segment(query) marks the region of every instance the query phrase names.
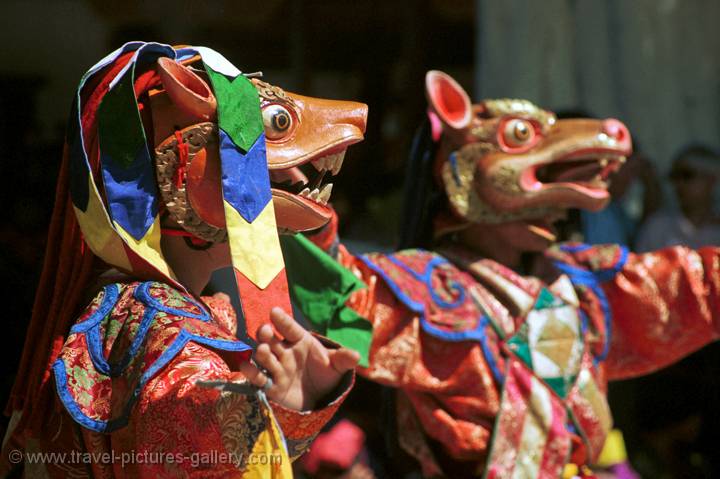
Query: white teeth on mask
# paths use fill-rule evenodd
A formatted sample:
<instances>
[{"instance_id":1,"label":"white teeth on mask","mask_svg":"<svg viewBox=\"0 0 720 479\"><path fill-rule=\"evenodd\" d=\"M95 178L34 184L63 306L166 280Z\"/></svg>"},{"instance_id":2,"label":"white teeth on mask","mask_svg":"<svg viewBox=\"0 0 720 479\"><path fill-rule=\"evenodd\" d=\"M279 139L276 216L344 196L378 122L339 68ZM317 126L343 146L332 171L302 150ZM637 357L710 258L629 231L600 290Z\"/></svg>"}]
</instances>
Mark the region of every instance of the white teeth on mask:
<instances>
[{"instance_id":1,"label":"white teeth on mask","mask_svg":"<svg viewBox=\"0 0 720 479\"><path fill-rule=\"evenodd\" d=\"M341 152L325 156L311 161L316 170L320 172L326 171L330 171L334 175L338 174L342 166L345 154L345 150Z\"/></svg>"},{"instance_id":2,"label":"white teeth on mask","mask_svg":"<svg viewBox=\"0 0 720 479\"><path fill-rule=\"evenodd\" d=\"M604 158L600 160L600 166L604 168L608 166L609 162L610 161L606 158Z\"/></svg>"},{"instance_id":3,"label":"white teeth on mask","mask_svg":"<svg viewBox=\"0 0 720 479\"><path fill-rule=\"evenodd\" d=\"M312 163L316 170L320 172L324 171L326 169L325 164L326 166L326 156L315 160L312 160Z\"/></svg>"},{"instance_id":4,"label":"white teeth on mask","mask_svg":"<svg viewBox=\"0 0 720 479\"><path fill-rule=\"evenodd\" d=\"M341 170L345 154L344 150L341 152L325 156L311 161L312 165L321 173L330 172L333 176L338 174ZM308 187L305 188L297 195L311 200L323 205L326 205L330 198L333 185L332 183L324 184L321 189L316 188L311 191Z\"/></svg>"},{"instance_id":5,"label":"white teeth on mask","mask_svg":"<svg viewBox=\"0 0 720 479\"><path fill-rule=\"evenodd\" d=\"M325 185L320 192L318 200L321 204L326 205L330 197L333 185L334 184L330 183L326 185Z\"/></svg>"},{"instance_id":6,"label":"white teeth on mask","mask_svg":"<svg viewBox=\"0 0 720 479\"><path fill-rule=\"evenodd\" d=\"M317 188L313 189L312 192L309 188L305 188L297 195L324 205L326 205L330 197L333 185L334 184L330 183L323 186L321 190Z\"/></svg>"},{"instance_id":7,"label":"white teeth on mask","mask_svg":"<svg viewBox=\"0 0 720 479\"><path fill-rule=\"evenodd\" d=\"M332 175L334 176L338 174L342 166L344 160L345 152L344 150L343 152L339 153L337 158L332 168Z\"/></svg>"},{"instance_id":8,"label":"white teeth on mask","mask_svg":"<svg viewBox=\"0 0 720 479\"><path fill-rule=\"evenodd\" d=\"M316 202L320 194L320 190L316 188L311 191L309 188L304 188L299 194L298 192L298 196L304 197L310 199Z\"/></svg>"}]
</instances>

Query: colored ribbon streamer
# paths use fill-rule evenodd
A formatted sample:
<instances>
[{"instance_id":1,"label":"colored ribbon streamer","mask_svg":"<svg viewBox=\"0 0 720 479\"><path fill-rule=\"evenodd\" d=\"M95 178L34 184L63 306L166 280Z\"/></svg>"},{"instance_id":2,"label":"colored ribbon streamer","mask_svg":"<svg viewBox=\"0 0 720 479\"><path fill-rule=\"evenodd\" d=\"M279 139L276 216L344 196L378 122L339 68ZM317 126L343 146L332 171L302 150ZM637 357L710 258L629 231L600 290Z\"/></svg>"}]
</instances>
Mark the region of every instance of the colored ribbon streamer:
<instances>
[{"instance_id":1,"label":"colored ribbon streamer","mask_svg":"<svg viewBox=\"0 0 720 479\"><path fill-rule=\"evenodd\" d=\"M358 352L361 356L360 365L367 368L369 351L372 338L372 324L345 304L354 291L367 287L353 273L341 265L301 234L292 236L284 235L280 238L283 250L290 287L290 293L292 300L315 331L344 346Z\"/></svg>"}]
</instances>

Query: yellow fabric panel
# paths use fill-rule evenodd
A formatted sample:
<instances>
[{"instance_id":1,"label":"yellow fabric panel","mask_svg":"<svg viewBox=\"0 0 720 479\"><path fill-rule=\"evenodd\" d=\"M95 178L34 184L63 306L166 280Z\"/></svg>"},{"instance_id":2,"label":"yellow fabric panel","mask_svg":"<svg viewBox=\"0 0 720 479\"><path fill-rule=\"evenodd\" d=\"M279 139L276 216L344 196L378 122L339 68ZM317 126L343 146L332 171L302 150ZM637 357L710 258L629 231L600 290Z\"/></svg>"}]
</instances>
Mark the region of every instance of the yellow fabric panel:
<instances>
[{"instance_id":1,"label":"yellow fabric panel","mask_svg":"<svg viewBox=\"0 0 720 479\"><path fill-rule=\"evenodd\" d=\"M293 477L291 462L284 444L280 430L270 407L261 400L261 406L267 416L267 428L261 433L256 441L249 458L248 458L246 470L242 477L245 479L289 479Z\"/></svg>"},{"instance_id":2,"label":"yellow fabric panel","mask_svg":"<svg viewBox=\"0 0 720 479\"><path fill-rule=\"evenodd\" d=\"M155 220L144 237L137 241L117 223L113 223L117 232L123 240L131 249L152 266L167 277L176 280L176 278L170 267L167 263L162 253L160 242L161 236L161 229L159 216L156 216Z\"/></svg>"},{"instance_id":3,"label":"yellow fabric panel","mask_svg":"<svg viewBox=\"0 0 720 479\"><path fill-rule=\"evenodd\" d=\"M226 224L232 257L233 266L262 290L284 269L284 263L278 235L272 200L270 201L254 221L249 223L226 201L224 201Z\"/></svg>"},{"instance_id":4,"label":"yellow fabric panel","mask_svg":"<svg viewBox=\"0 0 720 479\"><path fill-rule=\"evenodd\" d=\"M552 424L553 416L551 394L547 387L532 375L531 380L531 392L528 404L529 408L523 422L522 434L516 459L517 463L511 479L538 477L544 450L548 441L547 436Z\"/></svg>"},{"instance_id":5,"label":"yellow fabric panel","mask_svg":"<svg viewBox=\"0 0 720 479\"><path fill-rule=\"evenodd\" d=\"M74 206L74 211L85 240L92 252L107 263L127 271L131 268L130 263L123 247L122 240L112 226L109 217L92 178L88 175L89 189L88 204L85 213Z\"/></svg>"},{"instance_id":6,"label":"yellow fabric panel","mask_svg":"<svg viewBox=\"0 0 720 479\"><path fill-rule=\"evenodd\" d=\"M598 425L606 435L611 431L612 425L612 417L608 403L605 394L599 388L594 378L588 369L583 369L580 373L577 380L577 384L579 388L580 395L588 402L598 420Z\"/></svg>"},{"instance_id":7,"label":"yellow fabric panel","mask_svg":"<svg viewBox=\"0 0 720 479\"><path fill-rule=\"evenodd\" d=\"M580 471L578 466L574 464L570 463L572 464L567 464L564 469L562 477L564 479L572 479L579 475Z\"/></svg>"},{"instance_id":8,"label":"yellow fabric panel","mask_svg":"<svg viewBox=\"0 0 720 479\"><path fill-rule=\"evenodd\" d=\"M626 450L622 433L619 429L613 429L608 435L601 453L596 464L603 467L607 467L625 462L627 458Z\"/></svg>"}]
</instances>

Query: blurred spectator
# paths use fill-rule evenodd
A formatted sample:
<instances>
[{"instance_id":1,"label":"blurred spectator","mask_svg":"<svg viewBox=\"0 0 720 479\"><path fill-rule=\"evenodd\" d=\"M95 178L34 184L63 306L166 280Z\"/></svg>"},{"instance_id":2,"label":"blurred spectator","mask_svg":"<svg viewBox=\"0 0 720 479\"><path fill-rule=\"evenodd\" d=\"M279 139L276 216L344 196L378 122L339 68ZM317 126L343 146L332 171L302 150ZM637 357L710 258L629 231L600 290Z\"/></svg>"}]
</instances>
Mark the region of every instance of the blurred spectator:
<instances>
[{"instance_id":1,"label":"blurred spectator","mask_svg":"<svg viewBox=\"0 0 720 479\"><path fill-rule=\"evenodd\" d=\"M639 252L651 251L674 245L686 245L693 248L697 248L707 245L720 245L720 220L713 208L714 204L713 200L715 187L720 174L720 155L705 146L696 145L685 148L678 154L673 162L669 176L678 202L678 209L662 209L649 218L638 233L636 248Z\"/></svg>"},{"instance_id":2,"label":"blurred spectator","mask_svg":"<svg viewBox=\"0 0 720 479\"><path fill-rule=\"evenodd\" d=\"M628 444L634 466L644 477L663 478L703 478L718 477L720 459L716 451L720 429L720 418L716 412L716 405L720 396L720 345L715 342L678 363L655 374L628 382L634 390L634 404L628 417L622 418L618 423L627 423ZM677 208L666 207L649 217L638 233L636 248L640 253L674 245L685 245L695 248L707 245L720 245L720 219L714 209L715 188L720 175L720 155L706 146L692 145L681 150L674 159L669 175L677 201Z\"/></svg>"},{"instance_id":3,"label":"blurred spectator","mask_svg":"<svg viewBox=\"0 0 720 479\"><path fill-rule=\"evenodd\" d=\"M639 225L659 209L662 201L662 191L658 177L651 161L636 145L635 151L628 159L627 163L611 177L609 190L612 199L606 208L597 212L581 210L581 226L584 242L590 244L619 244L632 246ZM643 193L639 211L633 214L629 211L628 193L632 186L637 183L641 184Z\"/></svg>"}]
</instances>

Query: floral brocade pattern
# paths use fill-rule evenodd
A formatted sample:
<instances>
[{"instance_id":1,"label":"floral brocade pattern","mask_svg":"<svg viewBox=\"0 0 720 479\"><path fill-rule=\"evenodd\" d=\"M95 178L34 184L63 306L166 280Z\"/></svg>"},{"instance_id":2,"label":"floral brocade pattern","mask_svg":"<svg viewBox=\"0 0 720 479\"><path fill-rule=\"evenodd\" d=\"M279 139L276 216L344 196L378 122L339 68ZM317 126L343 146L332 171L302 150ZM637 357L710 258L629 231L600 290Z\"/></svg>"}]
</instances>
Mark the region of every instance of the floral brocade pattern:
<instances>
[{"instance_id":1,"label":"floral brocade pattern","mask_svg":"<svg viewBox=\"0 0 720 479\"><path fill-rule=\"evenodd\" d=\"M231 306L223 294L203 299L204 304L161 283L136 283L108 285L95 297L72 329L55 372L59 400L42 436L27 438L21 450L63 453L89 453L100 459L104 453L117 458L125 457L125 463L95 461L91 464L25 464L28 477L95 477L99 478L132 477L172 478L183 477L221 478L241 476L252 468L248 461L252 454L271 454L280 456L282 441L268 425L273 420L293 438L287 441L291 457L301 455L348 394L352 379L350 374L339 388L340 396L319 411L291 411L274 404L269 408L255 396L228 393L199 386L196 382L211 380L242 382L247 381L228 358L245 353L231 332L236 320ZM273 437L271 450L261 440Z\"/></svg>"},{"instance_id":2,"label":"floral brocade pattern","mask_svg":"<svg viewBox=\"0 0 720 479\"><path fill-rule=\"evenodd\" d=\"M236 454L238 458L242 458L242 467L244 467L258 437L268 426L267 422L269 418L262 412L260 401L257 397L242 396L230 393L222 393L215 406L215 412L222 430L221 435L223 444L228 452Z\"/></svg>"},{"instance_id":3,"label":"floral brocade pattern","mask_svg":"<svg viewBox=\"0 0 720 479\"><path fill-rule=\"evenodd\" d=\"M234 335L211 320L210 314L193 299L161 283L128 283L107 285L73 327L59 358L53 366L61 398L75 419L86 427L99 432L108 432L123 426L142 386L172 357L166 351L177 353L188 340L200 341L241 355L250 348L236 339Z\"/></svg>"},{"instance_id":4,"label":"floral brocade pattern","mask_svg":"<svg viewBox=\"0 0 720 479\"><path fill-rule=\"evenodd\" d=\"M346 253L340 259L372 287L347 304L360 304L374 327L369 366L360 372L369 379L400 389L407 407L399 417L399 443L420 462L425 474L435 474L440 468L429 448L429 438L442 444L442 452L465 467L487 472L489 477L557 477L566 460L580 464L595 460L613 423L606 399L607 378L622 378L650 372L675 361L715 339L720 328L720 253L716 247L693 251L680 246L638 256L617 245L591 246L576 243L559 245L546 253L557 272L550 285L535 277L523 277L488 259L467 257L462 251L442 251L457 267L437 259L437 254L415 250L350 260ZM489 321L480 335L452 336L457 332L477 331L483 317ZM472 305L459 300L460 290L471 292ZM524 449L532 460L522 464L514 459ZM489 455L496 459L496 469L486 470ZM427 268L432 261L443 266Z\"/></svg>"}]
</instances>

